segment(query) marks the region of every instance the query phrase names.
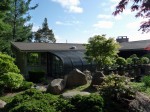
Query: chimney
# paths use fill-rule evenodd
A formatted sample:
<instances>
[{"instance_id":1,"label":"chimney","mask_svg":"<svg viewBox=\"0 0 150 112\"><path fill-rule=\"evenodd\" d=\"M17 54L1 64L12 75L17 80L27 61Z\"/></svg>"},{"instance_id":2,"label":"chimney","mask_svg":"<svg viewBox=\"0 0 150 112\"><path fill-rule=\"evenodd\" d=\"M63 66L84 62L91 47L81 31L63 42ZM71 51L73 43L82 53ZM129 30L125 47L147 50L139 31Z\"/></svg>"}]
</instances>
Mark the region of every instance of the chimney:
<instances>
[{"instance_id":1,"label":"chimney","mask_svg":"<svg viewBox=\"0 0 150 112\"><path fill-rule=\"evenodd\" d=\"M120 43L125 42L129 42L129 38L126 37L128 36L118 36L116 40L116 41Z\"/></svg>"}]
</instances>

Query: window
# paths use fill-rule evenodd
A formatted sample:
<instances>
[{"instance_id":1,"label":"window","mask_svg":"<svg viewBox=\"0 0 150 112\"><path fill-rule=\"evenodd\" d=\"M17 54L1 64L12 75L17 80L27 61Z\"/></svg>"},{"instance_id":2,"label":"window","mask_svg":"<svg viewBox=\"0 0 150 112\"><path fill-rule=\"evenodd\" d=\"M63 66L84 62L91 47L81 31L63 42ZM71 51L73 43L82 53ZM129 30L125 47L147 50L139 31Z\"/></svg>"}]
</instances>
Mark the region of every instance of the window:
<instances>
[{"instance_id":1,"label":"window","mask_svg":"<svg viewBox=\"0 0 150 112\"><path fill-rule=\"evenodd\" d=\"M28 53L27 59L27 63L30 65L39 65L40 63L40 58L39 53Z\"/></svg>"}]
</instances>

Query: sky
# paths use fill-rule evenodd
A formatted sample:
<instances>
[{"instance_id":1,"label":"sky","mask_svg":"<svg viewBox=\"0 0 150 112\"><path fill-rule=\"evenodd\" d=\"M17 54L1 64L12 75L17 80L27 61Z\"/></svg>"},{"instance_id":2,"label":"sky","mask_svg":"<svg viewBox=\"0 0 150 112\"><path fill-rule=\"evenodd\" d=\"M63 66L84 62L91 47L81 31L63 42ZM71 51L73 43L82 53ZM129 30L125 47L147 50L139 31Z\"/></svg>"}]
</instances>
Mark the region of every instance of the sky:
<instances>
[{"instance_id":1,"label":"sky","mask_svg":"<svg viewBox=\"0 0 150 112\"><path fill-rule=\"evenodd\" d=\"M127 9L123 13L119 15L114 17L112 14L115 9L115 7L120 0L32 0L31 5L32 6L33 6L38 3L39 5L36 9L29 12L32 18L30 22L34 24L33 25L32 31L36 31L43 26L42 25L44 18L47 18L48 22L49 28L52 29L56 39L57 44L58 43L87 43L89 38L94 36L97 35L101 35L105 34L107 38L112 37L115 39L119 36L127 36L129 39L129 41L134 41L141 40L150 39L150 34L146 33L142 34L142 31L138 31L140 25L143 20L142 18L136 18L135 16L136 12L131 12L129 8L125 8Z\"/></svg>"}]
</instances>

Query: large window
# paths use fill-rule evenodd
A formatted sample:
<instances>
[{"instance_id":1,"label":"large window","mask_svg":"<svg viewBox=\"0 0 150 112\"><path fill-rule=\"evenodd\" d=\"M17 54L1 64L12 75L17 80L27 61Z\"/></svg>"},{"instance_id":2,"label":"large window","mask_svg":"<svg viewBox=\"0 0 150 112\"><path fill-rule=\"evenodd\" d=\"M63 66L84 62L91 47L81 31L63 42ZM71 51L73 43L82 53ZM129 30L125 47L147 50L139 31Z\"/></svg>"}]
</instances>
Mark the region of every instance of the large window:
<instances>
[{"instance_id":1,"label":"large window","mask_svg":"<svg viewBox=\"0 0 150 112\"><path fill-rule=\"evenodd\" d=\"M40 57L39 53L28 53L27 60L28 65L34 65L32 66L36 65L39 65L40 63Z\"/></svg>"},{"instance_id":2,"label":"large window","mask_svg":"<svg viewBox=\"0 0 150 112\"><path fill-rule=\"evenodd\" d=\"M53 56L53 66L52 67L53 75L61 75L63 70L63 64L60 58L59 58L55 56Z\"/></svg>"}]
</instances>

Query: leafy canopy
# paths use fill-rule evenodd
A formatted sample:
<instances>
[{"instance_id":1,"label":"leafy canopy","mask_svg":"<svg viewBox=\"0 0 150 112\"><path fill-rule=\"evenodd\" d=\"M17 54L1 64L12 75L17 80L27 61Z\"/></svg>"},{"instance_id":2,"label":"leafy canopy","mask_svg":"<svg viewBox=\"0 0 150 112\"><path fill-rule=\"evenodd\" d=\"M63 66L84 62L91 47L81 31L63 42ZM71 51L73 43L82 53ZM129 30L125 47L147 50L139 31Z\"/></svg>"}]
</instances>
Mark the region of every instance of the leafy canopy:
<instances>
[{"instance_id":1,"label":"leafy canopy","mask_svg":"<svg viewBox=\"0 0 150 112\"><path fill-rule=\"evenodd\" d=\"M112 65L114 63L114 59L117 55L117 54L119 51L119 44L115 42L116 41L112 38L107 39L105 36L106 35L97 35L95 36L90 38L88 44L86 46L86 50L85 55L86 53L86 58L89 62L93 62L97 64L98 69L102 69L106 66Z\"/></svg>"},{"instance_id":2,"label":"leafy canopy","mask_svg":"<svg viewBox=\"0 0 150 112\"><path fill-rule=\"evenodd\" d=\"M130 8L131 8L131 11L137 11L136 15L134 16L138 17L147 18L147 20L142 23L140 27L140 29L144 32L149 32L150 30L150 0L120 0L119 4L116 6L116 9L113 13L113 15L118 15L118 14L123 12L128 4L131 2L133 2L133 3Z\"/></svg>"}]
</instances>

